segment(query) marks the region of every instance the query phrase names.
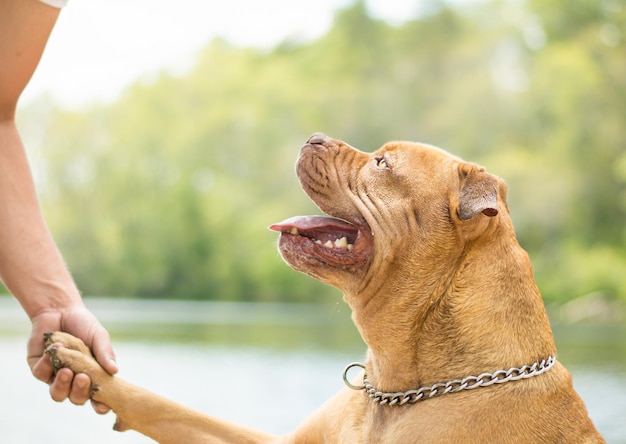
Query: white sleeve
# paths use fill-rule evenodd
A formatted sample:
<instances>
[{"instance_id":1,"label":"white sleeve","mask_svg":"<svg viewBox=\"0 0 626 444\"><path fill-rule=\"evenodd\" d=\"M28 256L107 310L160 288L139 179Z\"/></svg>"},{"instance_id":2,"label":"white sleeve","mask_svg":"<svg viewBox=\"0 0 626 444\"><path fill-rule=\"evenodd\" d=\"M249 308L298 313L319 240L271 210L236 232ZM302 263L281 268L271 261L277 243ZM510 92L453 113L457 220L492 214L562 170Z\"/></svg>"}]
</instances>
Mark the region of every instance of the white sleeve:
<instances>
[{"instance_id":1,"label":"white sleeve","mask_svg":"<svg viewBox=\"0 0 626 444\"><path fill-rule=\"evenodd\" d=\"M62 8L63 7L67 4L68 0L39 0L42 2L50 6L58 8Z\"/></svg>"}]
</instances>

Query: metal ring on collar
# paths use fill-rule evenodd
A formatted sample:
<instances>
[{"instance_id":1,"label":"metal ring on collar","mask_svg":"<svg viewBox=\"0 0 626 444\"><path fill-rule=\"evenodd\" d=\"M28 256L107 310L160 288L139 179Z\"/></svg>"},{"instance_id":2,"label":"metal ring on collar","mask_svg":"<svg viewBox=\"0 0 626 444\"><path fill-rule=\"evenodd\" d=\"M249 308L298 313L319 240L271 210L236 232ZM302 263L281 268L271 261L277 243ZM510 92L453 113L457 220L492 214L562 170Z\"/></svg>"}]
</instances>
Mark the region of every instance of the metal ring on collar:
<instances>
[{"instance_id":1,"label":"metal ring on collar","mask_svg":"<svg viewBox=\"0 0 626 444\"><path fill-rule=\"evenodd\" d=\"M350 388L354 390L363 390L366 388L365 384L361 385L362 386L357 386L348 381L348 377L347 375L350 369L354 367L359 367L365 370L365 365L357 362L349 364L344 370L343 375L343 380L346 385Z\"/></svg>"}]
</instances>

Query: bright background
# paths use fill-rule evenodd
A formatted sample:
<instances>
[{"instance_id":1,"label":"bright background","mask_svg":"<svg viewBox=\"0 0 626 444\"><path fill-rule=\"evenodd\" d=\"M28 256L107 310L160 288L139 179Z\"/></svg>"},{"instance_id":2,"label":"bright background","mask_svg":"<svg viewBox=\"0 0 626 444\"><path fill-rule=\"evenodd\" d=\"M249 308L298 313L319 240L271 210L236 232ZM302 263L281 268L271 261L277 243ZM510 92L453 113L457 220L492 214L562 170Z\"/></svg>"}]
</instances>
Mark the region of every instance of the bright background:
<instances>
[{"instance_id":1,"label":"bright background","mask_svg":"<svg viewBox=\"0 0 626 444\"><path fill-rule=\"evenodd\" d=\"M25 102L45 92L52 94L56 100L65 105L76 107L93 100L111 101L117 98L122 89L140 78L153 76L155 72L165 69L175 72L186 72L192 66L198 53L215 37L222 37L235 45L269 48L288 38L309 41L324 34L331 25L335 9L349 5L349 0L321 0L313 2L282 0L253 1L249 0L231 0L227 2L184 0L173 2L165 0L91 0L87 1L71 0L62 12L37 71L22 97ZM366 5L373 15L394 23L400 23L417 14L424 6L412 0L369 0Z\"/></svg>"}]
</instances>

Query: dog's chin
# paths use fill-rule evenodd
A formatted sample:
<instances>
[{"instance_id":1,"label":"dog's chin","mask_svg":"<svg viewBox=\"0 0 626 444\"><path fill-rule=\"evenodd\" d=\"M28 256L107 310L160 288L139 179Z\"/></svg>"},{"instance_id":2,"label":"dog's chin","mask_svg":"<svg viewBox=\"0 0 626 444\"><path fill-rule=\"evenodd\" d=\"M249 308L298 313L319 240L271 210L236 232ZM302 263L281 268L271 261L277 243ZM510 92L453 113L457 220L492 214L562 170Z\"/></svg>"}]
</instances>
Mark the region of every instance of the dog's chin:
<instances>
[{"instance_id":1,"label":"dog's chin","mask_svg":"<svg viewBox=\"0 0 626 444\"><path fill-rule=\"evenodd\" d=\"M310 275L319 280L328 281L327 273L336 270L343 270L354 272L365 265L372 252L372 236L368 227L363 224L351 223L336 218L320 216L298 216L270 226L271 230L280 232L279 247L282 256L289 265L296 270Z\"/></svg>"}]
</instances>

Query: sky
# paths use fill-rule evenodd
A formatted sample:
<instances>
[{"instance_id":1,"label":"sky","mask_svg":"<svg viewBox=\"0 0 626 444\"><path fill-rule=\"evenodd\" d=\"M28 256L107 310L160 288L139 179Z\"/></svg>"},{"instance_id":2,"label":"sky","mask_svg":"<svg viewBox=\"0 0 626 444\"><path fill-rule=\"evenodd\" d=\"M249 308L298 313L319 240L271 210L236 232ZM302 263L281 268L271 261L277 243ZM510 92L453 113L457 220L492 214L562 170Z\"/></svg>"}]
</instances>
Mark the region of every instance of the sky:
<instances>
[{"instance_id":1,"label":"sky","mask_svg":"<svg viewBox=\"0 0 626 444\"><path fill-rule=\"evenodd\" d=\"M193 64L196 54L215 37L222 37L234 45L270 48L287 39L311 40L324 34L330 27L336 10L351 5L353 0L322 0L308 1L286 0L232 0L222 1L196 0L71 0L61 13L39 65L22 96L21 104L25 104L44 94L51 96L57 103L66 108L77 108L96 102L113 102L125 87L141 79L145 79L164 69L174 73L184 73ZM395 24L416 16L423 1L417 0L367 0L366 4L371 14Z\"/></svg>"}]
</instances>

